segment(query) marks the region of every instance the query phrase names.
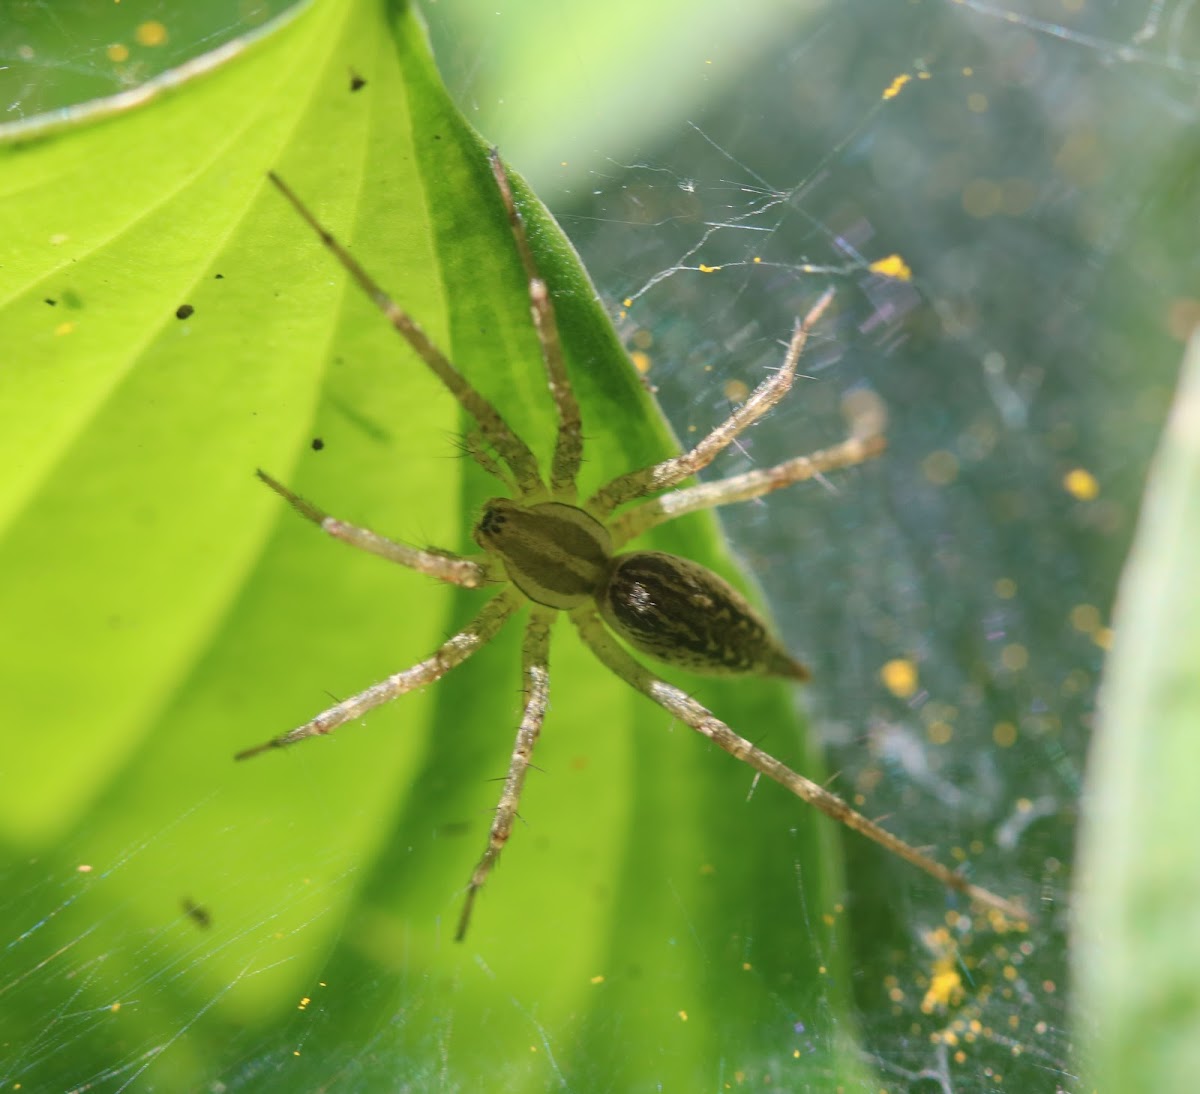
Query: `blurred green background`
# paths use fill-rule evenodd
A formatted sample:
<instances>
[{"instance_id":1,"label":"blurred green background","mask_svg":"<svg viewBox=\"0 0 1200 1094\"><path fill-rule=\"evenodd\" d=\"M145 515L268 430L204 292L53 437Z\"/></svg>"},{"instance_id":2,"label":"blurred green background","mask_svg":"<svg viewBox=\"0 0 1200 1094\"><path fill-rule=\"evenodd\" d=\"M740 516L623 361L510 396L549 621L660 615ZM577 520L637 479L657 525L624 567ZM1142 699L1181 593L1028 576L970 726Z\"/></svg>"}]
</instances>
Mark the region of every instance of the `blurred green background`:
<instances>
[{"instance_id":1,"label":"blurred green background","mask_svg":"<svg viewBox=\"0 0 1200 1094\"><path fill-rule=\"evenodd\" d=\"M786 969L761 970L767 1028L751 1050L721 1054L710 1085L827 1089L790 1069L814 1047L809 1027L860 1037L874 1090L1079 1089L1067 1014L1066 923L1083 767L1117 579L1183 346L1200 310L1196 292L1196 22L1146 6L844 2L833 5L753 4L732 18L726 5L612 5L572 9L442 2L423 8L439 67L467 119L503 150L561 222L680 437L702 432L725 415L736 392L775 364L794 317L824 284L837 284L839 315L813 347L794 395L713 470L721 475L838 440L843 397L867 386L888 402L890 451L879 465L726 512L722 522L794 650L815 668L805 699L839 789L911 842L963 853L982 885L1023 898L1039 917L1028 935L996 936L946 914L946 895L874 849L848 838L845 914L803 900L804 876L780 914L846 973L804 1014ZM468 1008L458 982L443 982L420 960L334 959L345 999L254 1031L225 1030L221 989L179 988L221 946L179 913L174 923L113 932L132 995L163 1000L162 1032L122 1046L109 1066L87 1055L103 1025L71 1026L72 997L56 982L45 1011L21 1022L42 1034L17 1057L28 1074L107 1090L142 1081L137 1062L152 1055L159 1083L179 1074L253 1089L296 1082L289 1054L301 1051L307 1086L455 1086L463 1078L443 1057L497 1018ZM0 97L12 126L133 83L264 26L266 6L204 6L206 24L167 3L105 7L7 3L0 34ZM514 1085L599 1089L630 1048L639 993L683 966L709 971L753 950L753 941L638 935L636 906L610 921L607 953L636 952L621 997L592 1004L512 991L530 1043L490 1045ZM689 796L672 750L610 759L631 797L608 802L612 820L648 842L679 821L654 795ZM26 907L66 907L75 891L17 849L7 891L12 922L32 931ZM505 864L494 885L542 885L528 933L596 929L554 914L563 891ZM630 1090L681 1082L676 1048L632 1057ZM344 900L298 889L280 895L336 939ZM442 791L426 784L396 837L364 835L400 864L423 801ZM293 565L309 581L348 561L319 543ZM43 975L19 946L3 978L11 997ZM794 833L768 842L739 854L801 866ZM769 750L787 750L791 730L739 724ZM273 232L306 264L320 261L281 217ZM897 253L914 273L911 282L877 275L870 265ZM458 861L439 865L446 886L415 905L440 908L452 895ZM396 724L357 731L366 763ZM348 419L377 395L366 385L342 394ZM543 805L531 831L580 823ZM734 771L728 809L743 807L750 781ZM320 799L327 784L309 774L290 792ZM145 856L132 819L123 856ZM183 931L196 933L189 960L175 955ZM362 192L387 183L384 155ZM273 771L271 794L288 793L287 772ZM287 702L305 717L313 688ZM822 914L847 928L826 941ZM386 282L386 246L373 267ZM324 471L329 491L346 471ZM169 859L171 832L155 837Z\"/></svg>"}]
</instances>

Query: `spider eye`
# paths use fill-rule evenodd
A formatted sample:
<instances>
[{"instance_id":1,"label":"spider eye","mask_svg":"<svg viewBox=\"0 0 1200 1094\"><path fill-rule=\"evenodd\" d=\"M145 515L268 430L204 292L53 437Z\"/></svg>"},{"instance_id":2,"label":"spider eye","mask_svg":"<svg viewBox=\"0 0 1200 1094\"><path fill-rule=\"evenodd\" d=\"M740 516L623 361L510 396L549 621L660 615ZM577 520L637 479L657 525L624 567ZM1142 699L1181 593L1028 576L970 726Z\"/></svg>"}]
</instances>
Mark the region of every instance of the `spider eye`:
<instances>
[{"instance_id":1,"label":"spider eye","mask_svg":"<svg viewBox=\"0 0 1200 1094\"><path fill-rule=\"evenodd\" d=\"M477 529L477 541L480 536L492 537L500 534L505 522L505 516L493 503L489 503L485 508Z\"/></svg>"},{"instance_id":2,"label":"spider eye","mask_svg":"<svg viewBox=\"0 0 1200 1094\"><path fill-rule=\"evenodd\" d=\"M742 595L721 578L697 563L661 552L637 552L617 557L598 600L603 618L616 633L635 648L657 659L704 674L766 674L808 679L808 669L793 659L771 634L761 617Z\"/></svg>"}]
</instances>

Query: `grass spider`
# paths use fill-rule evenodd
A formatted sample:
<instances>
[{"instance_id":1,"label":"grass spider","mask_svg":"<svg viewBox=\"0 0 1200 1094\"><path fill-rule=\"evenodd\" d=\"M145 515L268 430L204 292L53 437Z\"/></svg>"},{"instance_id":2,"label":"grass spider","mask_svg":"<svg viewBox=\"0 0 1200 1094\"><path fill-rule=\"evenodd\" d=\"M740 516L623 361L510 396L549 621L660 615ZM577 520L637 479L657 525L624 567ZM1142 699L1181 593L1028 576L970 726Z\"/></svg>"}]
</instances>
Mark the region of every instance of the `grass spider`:
<instances>
[{"instance_id":1,"label":"grass spider","mask_svg":"<svg viewBox=\"0 0 1200 1094\"><path fill-rule=\"evenodd\" d=\"M575 482L582 460L581 417L566 370L550 293L538 273L505 168L493 150L490 162L528 283L532 316L559 422L548 482L530 449L498 412L431 342L416 321L387 295L274 172L269 178L478 425L466 438L466 451L482 468L503 482L512 496L488 500L472 532L481 552L467 556L410 547L331 516L260 470L259 478L323 531L346 543L443 581L466 587L498 590L469 624L422 661L333 706L297 728L238 754L240 760L328 732L401 695L439 680L491 639L520 608L530 605L523 646L524 709L487 845L469 881L455 939L464 939L474 902L510 836L528 766L548 708L548 640L558 613L566 612L584 642L604 666L679 720L816 808L975 901L1015 919L1026 918L1020 908L986 891L918 851L736 733L688 694L651 673L625 648L700 673L774 675L804 681L809 671L789 655L751 605L726 582L695 562L652 550L617 553L642 532L682 514L740 501L874 457L884 449L880 414L859 423L844 442L824 450L721 480L677 489L787 394L808 335L831 303L833 290L827 290L794 329L783 363L731 415L688 452L615 478L581 503Z\"/></svg>"}]
</instances>

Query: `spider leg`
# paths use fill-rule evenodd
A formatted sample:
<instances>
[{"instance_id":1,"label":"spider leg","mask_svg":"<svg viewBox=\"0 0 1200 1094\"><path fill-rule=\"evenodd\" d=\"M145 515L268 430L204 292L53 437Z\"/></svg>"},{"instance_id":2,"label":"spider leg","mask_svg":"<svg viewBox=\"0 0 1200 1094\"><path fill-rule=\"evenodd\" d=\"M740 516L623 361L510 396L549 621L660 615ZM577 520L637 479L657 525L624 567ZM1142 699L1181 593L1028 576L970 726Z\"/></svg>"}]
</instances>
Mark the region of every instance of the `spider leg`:
<instances>
[{"instance_id":1,"label":"spider leg","mask_svg":"<svg viewBox=\"0 0 1200 1094\"><path fill-rule=\"evenodd\" d=\"M782 368L762 382L736 410L688 452L651 466L615 478L600 489L586 504L587 510L598 519L604 520L618 507L627 502L673 486L705 467L746 429L780 401L791 387L798 362L810 332L833 301L833 289L828 289L795 327Z\"/></svg>"},{"instance_id":2,"label":"spider leg","mask_svg":"<svg viewBox=\"0 0 1200 1094\"><path fill-rule=\"evenodd\" d=\"M275 172L268 172L268 177L300 215L318 235L322 242L448 390L473 417L520 484L524 493L534 495L544 491L535 457L529 448L515 433L492 404L480 394L431 341L416 321L387 295L351 254L323 226Z\"/></svg>"},{"instance_id":3,"label":"spider leg","mask_svg":"<svg viewBox=\"0 0 1200 1094\"><path fill-rule=\"evenodd\" d=\"M832 471L854 466L880 455L886 449L886 440L881 431L885 418L881 403L875 413L864 416L850 436L839 444L762 469L681 489L642 502L613 520L609 527L615 550L651 528L685 514L758 497L770 492Z\"/></svg>"},{"instance_id":4,"label":"spider leg","mask_svg":"<svg viewBox=\"0 0 1200 1094\"><path fill-rule=\"evenodd\" d=\"M839 798L816 783L799 774L743 738L683 691L655 677L631 656L610 636L592 606L580 606L569 613L584 641L603 664L633 687L730 754L783 786L799 798L828 816L866 837L980 905L1018 921L1028 921L1028 915L1021 907L969 882L961 875L933 860L851 808Z\"/></svg>"},{"instance_id":5,"label":"spider leg","mask_svg":"<svg viewBox=\"0 0 1200 1094\"><path fill-rule=\"evenodd\" d=\"M243 760L273 749L286 747L309 737L327 734L373 709L417 688L433 683L458 665L495 636L503 624L525 600L520 594L510 589L494 597L464 629L441 645L430 657L373 685L362 692L327 709L306 723L282 735L238 753L234 759Z\"/></svg>"},{"instance_id":6,"label":"spider leg","mask_svg":"<svg viewBox=\"0 0 1200 1094\"><path fill-rule=\"evenodd\" d=\"M582 427L580 411L567 374L552 301L532 255L523 219L515 203L508 174L496 149L491 149L489 159L508 217L517 248L527 279L534 324L559 420L559 424L551 470L551 489L556 499L574 503L576 496L575 479L582 461Z\"/></svg>"},{"instance_id":7,"label":"spider leg","mask_svg":"<svg viewBox=\"0 0 1200 1094\"><path fill-rule=\"evenodd\" d=\"M462 450L482 468L488 473L501 480L514 496L520 496L520 490L506 468L497 462L486 448L484 435L476 429L466 432L462 442Z\"/></svg>"},{"instance_id":8,"label":"spider leg","mask_svg":"<svg viewBox=\"0 0 1200 1094\"><path fill-rule=\"evenodd\" d=\"M455 936L455 941L464 941L476 896L485 883L509 838L517 814L524 781L546 712L548 695L548 651L550 631L556 612L535 607L526 629L523 651L523 673L525 684L525 709L515 740L509 769L489 833L487 846L471 876Z\"/></svg>"},{"instance_id":9,"label":"spider leg","mask_svg":"<svg viewBox=\"0 0 1200 1094\"><path fill-rule=\"evenodd\" d=\"M295 510L333 537L360 549L446 582L468 588L477 588L491 580L491 571L486 564L452 554L418 549L396 542L370 530L331 517L312 503L296 494L260 469L255 472L260 480L291 504Z\"/></svg>"}]
</instances>

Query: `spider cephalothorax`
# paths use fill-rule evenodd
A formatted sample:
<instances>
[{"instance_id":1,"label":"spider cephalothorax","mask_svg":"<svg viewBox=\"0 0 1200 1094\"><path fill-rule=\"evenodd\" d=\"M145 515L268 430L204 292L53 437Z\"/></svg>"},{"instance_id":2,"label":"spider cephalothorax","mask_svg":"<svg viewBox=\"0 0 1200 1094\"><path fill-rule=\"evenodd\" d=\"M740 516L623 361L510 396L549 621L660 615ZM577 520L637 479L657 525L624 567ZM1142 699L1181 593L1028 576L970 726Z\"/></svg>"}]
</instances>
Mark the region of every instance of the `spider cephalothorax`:
<instances>
[{"instance_id":1,"label":"spider cephalothorax","mask_svg":"<svg viewBox=\"0 0 1200 1094\"><path fill-rule=\"evenodd\" d=\"M452 584L499 589L470 623L424 660L333 706L298 728L239 754L240 759L332 731L386 701L441 678L493 637L521 606L529 606L523 657L525 708L486 849L472 874L456 937L464 938L474 901L510 835L527 769L547 709L549 636L558 614L564 611L601 663L678 719L804 800L972 899L1017 919L1024 912L922 854L739 735L686 693L650 673L623 645L670 664L705 673L775 675L804 680L809 672L783 648L755 609L728 583L695 562L661 552L620 550L647 529L688 512L753 498L821 473L863 462L884 450L881 407L856 416L850 436L839 445L765 469L677 489L783 397L791 385L808 335L833 300L827 289L792 333L782 368L766 380L724 421L687 453L617 477L580 504L576 484L583 448L580 414L565 366L550 296L538 273L506 172L494 151L491 166L526 274L536 330L559 423L548 481L528 446L433 344L413 318L391 300L275 174L269 177L478 425L466 438L465 450L480 466L507 484L514 497L488 500L472 532L481 554L468 556L417 549L331 517L260 470L258 476L305 517L337 539Z\"/></svg>"}]
</instances>

